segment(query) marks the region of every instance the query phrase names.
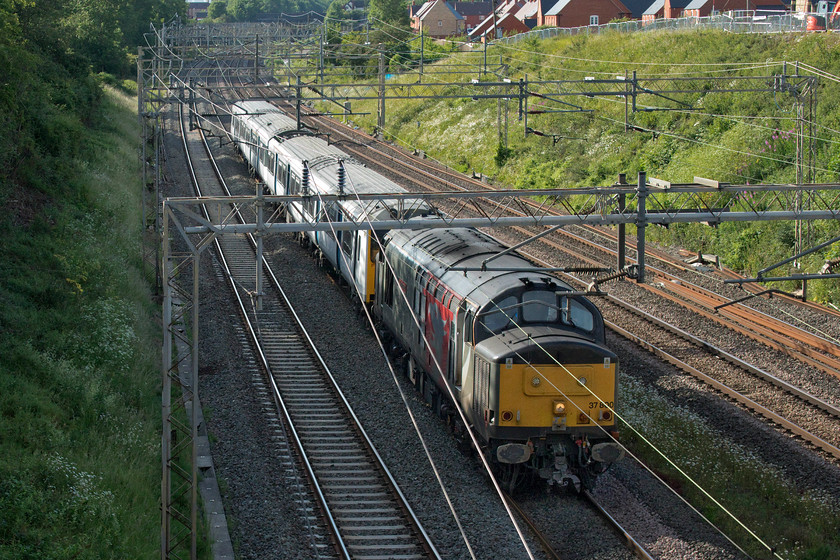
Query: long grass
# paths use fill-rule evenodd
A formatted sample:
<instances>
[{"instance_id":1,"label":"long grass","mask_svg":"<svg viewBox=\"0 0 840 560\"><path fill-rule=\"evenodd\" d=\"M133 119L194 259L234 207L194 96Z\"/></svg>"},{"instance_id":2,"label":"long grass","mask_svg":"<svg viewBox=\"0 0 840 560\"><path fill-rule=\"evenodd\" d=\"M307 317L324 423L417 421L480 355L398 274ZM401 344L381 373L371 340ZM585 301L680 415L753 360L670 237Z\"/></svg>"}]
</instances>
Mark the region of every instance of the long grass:
<instances>
[{"instance_id":1,"label":"long grass","mask_svg":"<svg viewBox=\"0 0 840 560\"><path fill-rule=\"evenodd\" d=\"M92 127L79 127L77 160L53 162L66 168L50 175L67 177L67 185L34 184L42 193L16 192L6 203L26 205L6 214L0 234L0 410L0 558L156 558L159 554L159 474L160 470L159 363L160 333L142 261L140 210L141 183L138 170L136 101L108 90Z\"/></svg>"},{"instance_id":2,"label":"long grass","mask_svg":"<svg viewBox=\"0 0 840 560\"><path fill-rule=\"evenodd\" d=\"M840 557L840 505L816 491L803 493L787 475L741 445L732 442L725 434L691 411L689 407L677 405L624 374L620 380L621 402L633 404L623 406L622 417L625 423L622 433L623 442L683 495L711 521L756 558L768 557L770 552L759 543L758 539L777 549L784 558L827 559ZM639 437L637 433L655 445L655 450Z\"/></svg>"}]
</instances>

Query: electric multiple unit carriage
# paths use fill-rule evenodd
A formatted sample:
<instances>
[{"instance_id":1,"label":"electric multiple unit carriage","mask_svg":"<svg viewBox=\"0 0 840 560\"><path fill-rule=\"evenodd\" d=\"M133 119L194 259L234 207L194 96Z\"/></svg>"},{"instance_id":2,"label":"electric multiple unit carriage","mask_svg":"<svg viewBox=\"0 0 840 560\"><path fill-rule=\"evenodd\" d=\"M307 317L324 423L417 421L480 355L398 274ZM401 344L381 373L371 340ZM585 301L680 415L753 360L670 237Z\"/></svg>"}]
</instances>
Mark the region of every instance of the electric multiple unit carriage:
<instances>
[{"instance_id":1,"label":"electric multiple unit carriage","mask_svg":"<svg viewBox=\"0 0 840 560\"><path fill-rule=\"evenodd\" d=\"M446 417L458 434L465 429L450 400L445 381L452 387L455 398L490 459L510 488L528 473L564 486L591 488L597 475L623 455L614 438L618 359L605 345L603 318L587 298L572 294L571 287L514 253L498 256L506 247L484 234L469 227L407 230L342 232L309 232L305 235L322 256L368 303L390 339L392 354L405 364L406 373L437 412ZM234 105L231 131L240 150L272 194L309 194L309 201L289 205L286 210L290 221L322 213L336 223L348 218L374 220L434 215L425 203L380 203L371 209L369 202L346 200L323 205L318 194L405 193L404 189L352 160L348 155L314 135L296 129L296 122L265 101L244 101ZM481 264L491 256L497 256L487 268Z\"/></svg>"}]
</instances>

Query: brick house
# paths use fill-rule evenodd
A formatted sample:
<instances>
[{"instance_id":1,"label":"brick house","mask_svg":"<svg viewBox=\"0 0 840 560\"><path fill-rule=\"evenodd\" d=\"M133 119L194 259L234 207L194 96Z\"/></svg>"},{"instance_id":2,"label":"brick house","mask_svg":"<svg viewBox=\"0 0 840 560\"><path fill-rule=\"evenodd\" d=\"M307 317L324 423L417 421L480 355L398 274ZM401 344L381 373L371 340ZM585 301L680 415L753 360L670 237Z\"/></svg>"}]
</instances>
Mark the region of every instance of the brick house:
<instances>
[{"instance_id":1,"label":"brick house","mask_svg":"<svg viewBox=\"0 0 840 560\"><path fill-rule=\"evenodd\" d=\"M540 0L529 0L513 15L518 19L523 22L530 30L537 26L537 20L539 9Z\"/></svg>"},{"instance_id":2,"label":"brick house","mask_svg":"<svg viewBox=\"0 0 840 560\"><path fill-rule=\"evenodd\" d=\"M464 17L457 13L451 5L443 0L430 0L424 4L414 15L410 26L418 32L423 31L426 35L436 38L443 38L455 35L460 35L465 32Z\"/></svg>"},{"instance_id":3,"label":"brick house","mask_svg":"<svg viewBox=\"0 0 840 560\"><path fill-rule=\"evenodd\" d=\"M668 19L673 18L678 18L683 16L683 12L685 8L690 2L690 0L665 0L664 7L664 18Z\"/></svg>"},{"instance_id":4,"label":"brick house","mask_svg":"<svg viewBox=\"0 0 840 560\"><path fill-rule=\"evenodd\" d=\"M642 16L643 25L650 23L656 19L664 17L664 8L665 0L655 0L644 12Z\"/></svg>"},{"instance_id":5,"label":"brick house","mask_svg":"<svg viewBox=\"0 0 840 560\"><path fill-rule=\"evenodd\" d=\"M529 2L522 0L504 0L497 8L495 14L491 13L472 30L469 35L472 40L479 40L483 43L487 37L491 40L498 37L508 36L527 31L534 27L533 23L529 25L524 19L530 12L533 18L536 11L536 0ZM527 6L531 6L530 10L522 10Z\"/></svg>"},{"instance_id":6,"label":"brick house","mask_svg":"<svg viewBox=\"0 0 840 560\"><path fill-rule=\"evenodd\" d=\"M541 0L537 20L538 25L542 26L567 27L579 27L591 25L598 25L607 23L613 19L631 17L632 12L619 0Z\"/></svg>"},{"instance_id":7,"label":"brick house","mask_svg":"<svg viewBox=\"0 0 840 560\"><path fill-rule=\"evenodd\" d=\"M464 18L464 27L467 34L482 22L487 17L492 14L493 6L492 2L488 1L458 1L450 3L454 10Z\"/></svg>"},{"instance_id":8,"label":"brick house","mask_svg":"<svg viewBox=\"0 0 840 560\"><path fill-rule=\"evenodd\" d=\"M653 0L622 0L622 2L629 10L631 14L629 17L633 19L642 20L643 15L653 2Z\"/></svg>"},{"instance_id":9,"label":"brick house","mask_svg":"<svg viewBox=\"0 0 840 560\"><path fill-rule=\"evenodd\" d=\"M683 15L686 17L705 17L713 14L713 12L718 13L737 10L780 11L785 11L787 7L786 3L782 0L760 0L760 2L754 2L750 0L691 0L684 10Z\"/></svg>"}]
</instances>

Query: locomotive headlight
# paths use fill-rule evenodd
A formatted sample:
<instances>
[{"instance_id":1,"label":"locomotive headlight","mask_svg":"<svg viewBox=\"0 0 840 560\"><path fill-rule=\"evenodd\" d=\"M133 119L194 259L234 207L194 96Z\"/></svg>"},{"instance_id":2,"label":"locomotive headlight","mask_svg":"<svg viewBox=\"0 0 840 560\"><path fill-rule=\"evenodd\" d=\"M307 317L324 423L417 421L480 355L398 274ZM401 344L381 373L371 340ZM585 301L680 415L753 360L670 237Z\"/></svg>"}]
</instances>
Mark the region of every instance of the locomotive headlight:
<instances>
[{"instance_id":1,"label":"locomotive headlight","mask_svg":"<svg viewBox=\"0 0 840 560\"><path fill-rule=\"evenodd\" d=\"M536 376L532 378L531 383L533 387L536 387L540 385L541 381L539 377Z\"/></svg>"},{"instance_id":2,"label":"locomotive headlight","mask_svg":"<svg viewBox=\"0 0 840 560\"><path fill-rule=\"evenodd\" d=\"M553 401L553 412L554 416L564 416L566 413L566 409L564 401Z\"/></svg>"},{"instance_id":3,"label":"locomotive headlight","mask_svg":"<svg viewBox=\"0 0 840 560\"><path fill-rule=\"evenodd\" d=\"M578 381L581 386L585 386L587 382L587 381L586 377L580 377L578 380Z\"/></svg>"}]
</instances>

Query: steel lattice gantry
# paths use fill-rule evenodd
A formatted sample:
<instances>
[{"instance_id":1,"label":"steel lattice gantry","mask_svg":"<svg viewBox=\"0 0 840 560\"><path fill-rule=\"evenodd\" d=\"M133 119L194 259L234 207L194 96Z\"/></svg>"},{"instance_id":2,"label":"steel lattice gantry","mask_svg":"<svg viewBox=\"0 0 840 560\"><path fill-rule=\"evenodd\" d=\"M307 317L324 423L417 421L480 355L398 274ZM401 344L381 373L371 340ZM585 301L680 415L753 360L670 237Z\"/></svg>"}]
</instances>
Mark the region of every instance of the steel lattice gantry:
<instances>
[{"instance_id":1,"label":"steel lattice gantry","mask_svg":"<svg viewBox=\"0 0 840 560\"><path fill-rule=\"evenodd\" d=\"M376 195L326 195L317 197L322 206L341 200L358 200L373 207L379 204L393 208L395 219L369 222L342 216L341 221L330 221L323 214L308 222L286 223L282 212L276 210L261 221L241 224L232 222L233 212L225 212L220 220L212 222L199 215L196 209L201 205L224 207L231 205L247 216L256 217L258 208L273 203L278 208L289 203L311 201L315 195L201 198L169 198L164 203L171 209L177 228L188 235L197 234L212 237L227 234L375 229L404 229L470 227L597 225L607 226L627 224L636 226L640 281L644 281L644 252L645 228L649 225L667 225L677 223L702 223L713 225L728 222L797 220L840 220L840 184L781 185L732 185L701 178L692 184L673 184L654 179L649 180L641 173L637 185L618 184L604 187L573 189L473 191L428 194L406 193L388 193ZM443 200L456 203L457 210L425 218L401 219L422 203L435 207ZM479 199L492 199L497 203L490 212L479 203ZM539 201L536 205L523 204L526 197ZM807 206L801 203L803 198L809 200ZM511 209L516 215L507 215Z\"/></svg>"}]
</instances>

